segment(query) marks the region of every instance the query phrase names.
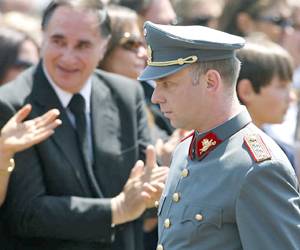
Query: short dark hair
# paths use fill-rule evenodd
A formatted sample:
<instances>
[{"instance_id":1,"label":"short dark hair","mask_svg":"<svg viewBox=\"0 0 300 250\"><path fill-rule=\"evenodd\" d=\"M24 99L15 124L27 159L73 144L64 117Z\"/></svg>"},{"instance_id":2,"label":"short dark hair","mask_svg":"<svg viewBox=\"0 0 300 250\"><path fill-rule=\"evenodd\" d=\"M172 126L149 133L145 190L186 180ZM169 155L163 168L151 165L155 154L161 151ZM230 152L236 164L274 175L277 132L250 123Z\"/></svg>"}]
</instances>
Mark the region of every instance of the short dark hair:
<instances>
[{"instance_id":1,"label":"short dark hair","mask_svg":"<svg viewBox=\"0 0 300 250\"><path fill-rule=\"evenodd\" d=\"M235 56L227 59L209 61L205 62L200 62L195 64L195 68L196 76L200 77L202 75L206 74L207 71L211 69L215 70L219 72L224 82L228 86L234 87L235 89L236 82L239 74L240 68L240 62Z\"/></svg>"},{"instance_id":2,"label":"short dark hair","mask_svg":"<svg viewBox=\"0 0 300 250\"><path fill-rule=\"evenodd\" d=\"M293 72L293 66L292 59L288 52L280 46L268 40L264 39L259 39L255 41L251 40L247 42L245 47L237 51L237 56L242 64L241 70L238 78L238 82L243 79L247 79L250 81L252 86L255 93L259 93L261 88L270 84L273 78L277 76L280 80L292 82Z\"/></svg>"},{"instance_id":3,"label":"short dark hair","mask_svg":"<svg viewBox=\"0 0 300 250\"><path fill-rule=\"evenodd\" d=\"M99 21L100 34L104 37L108 37L111 33L110 20L107 14L107 12L104 5L103 4L100 0L52 0L45 10L42 17L42 30L45 30L54 12L58 7L63 6L67 6L73 8L77 8L87 10L89 10L97 14Z\"/></svg>"}]
</instances>

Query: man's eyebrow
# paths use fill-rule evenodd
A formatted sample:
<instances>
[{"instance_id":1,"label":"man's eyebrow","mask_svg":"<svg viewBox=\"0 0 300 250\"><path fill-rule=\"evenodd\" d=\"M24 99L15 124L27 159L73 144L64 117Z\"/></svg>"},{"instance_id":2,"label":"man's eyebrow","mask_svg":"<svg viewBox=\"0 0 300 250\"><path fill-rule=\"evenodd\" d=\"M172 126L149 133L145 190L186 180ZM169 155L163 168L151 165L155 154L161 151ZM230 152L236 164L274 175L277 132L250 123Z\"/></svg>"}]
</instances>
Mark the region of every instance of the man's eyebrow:
<instances>
[{"instance_id":1,"label":"man's eyebrow","mask_svg":"<svg viewBox=\"0 0 300 250\"><path fill-rule=\"evenodd\" d=\"M60 34L53 34L52 36L51 34L51 39L64 39L65 37L64 35ZM91 41L89 40L83 39L81 40L80 40L76 43L79 44L91 44Z\"/></svg>"},{"instance_id":2,"label":"man's eyebrow","mask_svg":"<svg viewBox=\"0 0 300 250\"><path fill-rule=\"evenodd\" d=\"M50 36L52 39L62 39L65 37L61 34L54 34Z\"/></svg>"},{"instance_id":3,"label":"man's eyebrow","mask_svg":"<svg viewBox=\"0 0 300 250\"><path fill-rule=\"evenodd\" d=\"M86 40L82 39L84 40L80 40L79 39L78 44L89 44L93 43L89 40Z\"/></svg>"},{"instance_id":4,"label":"man's eyebrow","mask_svg":"<svg viewBox=\"0 0 300 250\"><path fill-rule=\"evenodd\" d=\"M165 82L167 78L168 77L164 77L160 78L154 81L159 82Z\"/></svg>"}]
</instances>

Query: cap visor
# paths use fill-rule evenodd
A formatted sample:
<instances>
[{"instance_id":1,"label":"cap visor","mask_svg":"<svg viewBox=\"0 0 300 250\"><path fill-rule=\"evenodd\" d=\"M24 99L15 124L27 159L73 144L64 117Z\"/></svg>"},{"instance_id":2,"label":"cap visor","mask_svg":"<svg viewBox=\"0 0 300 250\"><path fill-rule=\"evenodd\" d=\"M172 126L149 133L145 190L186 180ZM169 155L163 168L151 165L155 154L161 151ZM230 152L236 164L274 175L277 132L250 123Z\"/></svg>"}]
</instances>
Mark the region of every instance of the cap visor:
<instances>
[{"instance_id":1,"label":"cap visor","mask_svg":"<svg viewBox=\"0 0 300 250\"><path fill-rule=\"evenodd\" d=\"M138 78L138 80L142 81L153 80L159 79L175 73L184 68L192 64L185 64L183 65L164 66L147 66Z\"/></svg>"}]
</instances>

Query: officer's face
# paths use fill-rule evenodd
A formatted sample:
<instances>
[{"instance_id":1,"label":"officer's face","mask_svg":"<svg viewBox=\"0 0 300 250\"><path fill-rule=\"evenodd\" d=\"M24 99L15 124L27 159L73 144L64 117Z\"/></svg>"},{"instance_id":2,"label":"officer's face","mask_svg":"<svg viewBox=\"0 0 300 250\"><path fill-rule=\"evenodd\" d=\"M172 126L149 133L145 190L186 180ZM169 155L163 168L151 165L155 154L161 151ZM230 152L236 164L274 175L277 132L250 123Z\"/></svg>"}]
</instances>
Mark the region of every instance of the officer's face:
<instances>
[{"instance_id":1,"label":"officer's face","mask_svg":"<svg viewBox=\"0 0 300 250\"><path fill-rule=\"evenodd\" d=\"M246 102L247 109L248 109L251 116L255 124L259 126L263 125L265 123L281 123L283 120L288 108L291 99L290 82L281 80L277 77L274 77L269 85L267 85L261 88L259 93L252 92L249 96Z\"/></svg>"},{"instance_id":2,"label":"officer's face","mask_svg":"<svg viewBox=\"0 0 300 250\"><path fill-rule=\"evenodd\" d=\"M52 79L59 87L68 92L74 93L79 91L87 80L97 65L104 52L107 41L101 37L96 15L94 13L81 11L77 11L65 6L61 6L56 9L47 26L45 32L42 47L42 55L47 71Z\"/></svg>"},{"instance_id":3,"label":"officer's face","mask_svg":"<svg viewBox=\"0 0 300 250\"><path fill-rule=\"evenodd\" d=\"M157 80L157 85L152 96L152 102L160 105L161 110L164 115L169 119L173 127L178 128L182 128L188 130L199 128L203 124L204 116L209 104L206 101L205 90L204 84L193 84L194 72L191 67L187 67L176 73L164 78ZM204 112L200 112L203 108Z\"/></svg>"}]
</instances>

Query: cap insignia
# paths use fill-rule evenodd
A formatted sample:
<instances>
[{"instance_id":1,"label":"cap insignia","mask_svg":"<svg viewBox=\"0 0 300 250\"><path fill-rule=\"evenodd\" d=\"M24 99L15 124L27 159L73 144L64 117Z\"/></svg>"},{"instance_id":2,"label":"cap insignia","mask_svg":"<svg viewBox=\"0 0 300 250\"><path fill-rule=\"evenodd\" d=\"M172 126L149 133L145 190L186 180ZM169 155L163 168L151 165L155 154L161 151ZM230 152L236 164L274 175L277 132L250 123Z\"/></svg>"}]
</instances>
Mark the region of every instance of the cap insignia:
<instances>
[{"instance_id":1,"label":"cap insignia","mask_svg":"<svg viewBox=\"0 0 300 250\"><path fill-rule=\"evenodd\" d=\"M247 135L244 137L244 141L252 157L256 162L260 162L271 159L271 156L269 151L259 134L250 134L252 135Z\"/></svg>"}]
</instances>

